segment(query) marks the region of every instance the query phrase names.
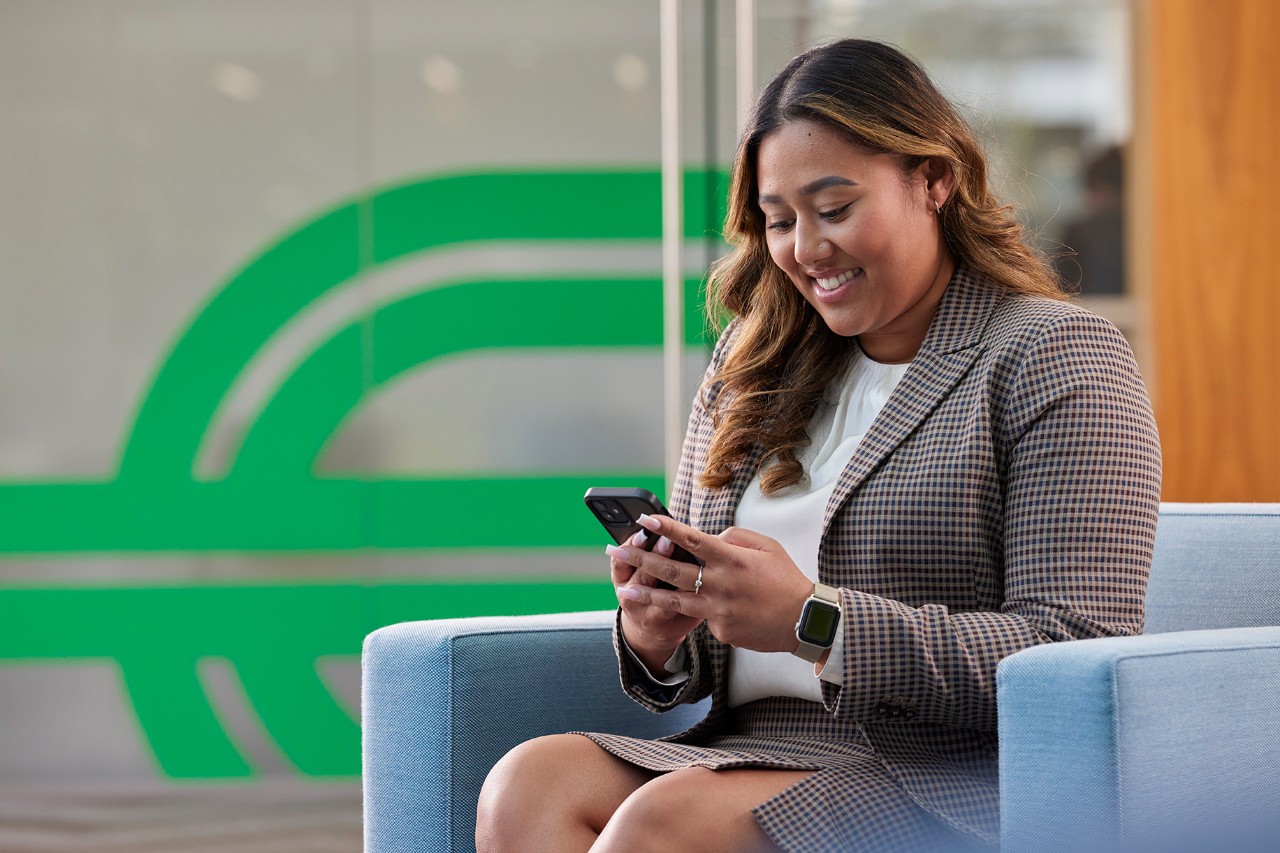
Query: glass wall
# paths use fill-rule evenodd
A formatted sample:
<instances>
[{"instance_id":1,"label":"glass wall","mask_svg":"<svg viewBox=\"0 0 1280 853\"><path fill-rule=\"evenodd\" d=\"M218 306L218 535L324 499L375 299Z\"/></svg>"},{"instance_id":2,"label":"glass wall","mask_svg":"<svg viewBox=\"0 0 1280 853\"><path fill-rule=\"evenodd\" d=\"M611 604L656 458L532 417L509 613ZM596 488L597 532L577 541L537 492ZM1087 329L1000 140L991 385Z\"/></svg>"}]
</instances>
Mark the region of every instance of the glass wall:
<instances>
[{"instance_id":1,"label":"glass wall","mask_svg":"<svg viewBox=\"0 0 1280 853\"><path fill-rule=\"evenodd\" d=\"M0 782L110 778L354 777L358 770L358 649L364 632L399 618L611 607L600 534L579 501L588 485L646 485L663 492L658 4L615 0L545 0L497 5L399 0L8 0L0 6L0 509L0 764ZM764 81L802 47L847 34L889 39L921 58L991 140L1001 183L1051 251L1106 200L1084 181L1091 159L1129 134L1127 13L1122 1L764 0L758 4L758 75ZM691 398L707 352L697 293L706 264L718 254L724 175L735 145L733 2L706 0L682 4L686 299L684 398ZM1106 289L1081 243L1084 289Z\"/></svg>"},{"instance_id":2,"label":"glass wall","mask_svg":"<svg viewBox=\"0 0 1280 853\"><path fill-rule=\"evenodd\" d=\"M0 604L6 613L0 643L0 778L351 776L358 772L358 651L363 633L393 619L610 606L600 532L580 502L588 485L662 485L658 6L594 0L504 4L497 11L451 0L284 0L207 3L170 0L21 0L0 5L0 260L0 505ZM719 10L689 3L685 20L690 298L717 240L714 156ZM696 314L687 325L693 376L705 347Z\"/></svg>"}]
</instances>

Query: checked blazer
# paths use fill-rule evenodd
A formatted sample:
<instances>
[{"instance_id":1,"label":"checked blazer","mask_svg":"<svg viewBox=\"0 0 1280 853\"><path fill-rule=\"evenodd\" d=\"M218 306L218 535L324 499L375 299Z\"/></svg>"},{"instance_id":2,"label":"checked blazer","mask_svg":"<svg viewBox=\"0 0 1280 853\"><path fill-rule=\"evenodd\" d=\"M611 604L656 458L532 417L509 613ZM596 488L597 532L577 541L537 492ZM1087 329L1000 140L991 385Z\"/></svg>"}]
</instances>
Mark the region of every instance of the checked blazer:
<instances>
[{"instance_id":1,"label":"checked blazer","mask_svg":"<svg viewBox=\"0 0 1280 853\"><path fill-rule=\"evenodd\" d=\"M668 696L659 695L625 663L620 664L624 689L654 711L712 695L710 713L699 725L670 739L670 748L714 746L722 737L766 754L791 738L868 745L913 801L960 831L989 843L998 839L995 665L1012 652L1041 643L1139 633L1158 512L1161 466L1157 432L1143 383L1126 340L1109 322L1069 303L1013 294L961 267L952 278L920 351L846 466L826 509L819 555L819 579L840 589L845 639L842 685L822 683L823 703L770 699L731 710L726 702L729 649L702 625L686 639L691 678ZM729 487L712 491L697 485L712 434L712 416L720 391L712 378L734 338L732 324L718 343L701 395L694 405L670 505L673 515L713 535L733 524L736 506L755 472L755 462L741 467ZM804 825L806 805L846 796L851 812L872 808L847 791L822 790L823 774L815 774L758 811L757 819ZM627 759L662 746L638 743L613 750ZM787 828L765 827L776 838Z\"/></svg>"}]
</instances>

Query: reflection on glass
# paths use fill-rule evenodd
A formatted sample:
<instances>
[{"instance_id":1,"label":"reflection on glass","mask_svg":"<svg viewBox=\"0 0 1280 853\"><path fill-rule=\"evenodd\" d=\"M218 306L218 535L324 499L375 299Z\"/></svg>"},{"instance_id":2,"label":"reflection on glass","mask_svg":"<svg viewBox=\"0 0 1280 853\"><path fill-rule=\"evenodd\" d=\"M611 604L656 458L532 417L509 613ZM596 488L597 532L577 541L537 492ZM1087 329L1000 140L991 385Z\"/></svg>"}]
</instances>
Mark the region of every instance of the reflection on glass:
<instances>
[{"instance_id":1,"label":"reflection on glass","mask_svg":"<svg viewBox=\"0 0 1280 853\"><path fill-rule=\"evenodd\" d=\"M1085 202L1082 214L1067 224L1062 241L1075 255L1062 254L1055 258L1060 275L1065 284L1077 286L1082 295L1116 296L1125 292L1124 245L1124 175L1123 148L1117 144L1103 148L1089 159L1083 177Z\"/></svg>"}]
</instances>

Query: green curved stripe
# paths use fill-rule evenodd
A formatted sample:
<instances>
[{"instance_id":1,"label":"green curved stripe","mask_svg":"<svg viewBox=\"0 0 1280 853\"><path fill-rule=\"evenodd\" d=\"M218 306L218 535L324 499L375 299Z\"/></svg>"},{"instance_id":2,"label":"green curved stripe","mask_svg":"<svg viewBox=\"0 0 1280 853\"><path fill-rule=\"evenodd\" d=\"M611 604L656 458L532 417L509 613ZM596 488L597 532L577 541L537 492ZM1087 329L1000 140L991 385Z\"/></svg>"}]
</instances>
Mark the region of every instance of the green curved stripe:
<instances>
[{"instance_id":1,"label":"green curved stripe","mask_svg":"<svg viewBox=\"0 0 1280 853\"><path fill-rule=\"evenodd\" d=\"M230 473L230 478L263 482L279 482L283 480L308 480L316 446L323 443L330 428L330 412L335 409L344 412L357 408L365 392L364 335L361 324L343 328L308 357L304 370L294 370L247 432ZM301 465L297 464L296 455L302 446L311 454Z\"/></svg>"},{"instance_id":2,"label":"green curved stripe","mask_svg":"<svg viewBox=\"0 0 1280 853\"><path fill-rule=\"evenodd\" d=\"M369 395L405 372L439 357L481 349L569 347L657 347L661 341L661 282L653 279L587 279L579 280L517 280L472 282L422 292L381 307L372 317L374 348L372 379L367 389L360 354L365 326L362 321L342 329L295 369L252 425L235 460L234 474L256 477L308 477L323 448L345 418L357 411L363 395ZM465 407L466 400L450 400L450 406ZM484 318L476 322L459 322L458 318Z\"/></svg>"},{"instance_id":3,"label":"green curved stripe","mask_svg":"<svg viewBox=\"0 0 1280 853\"><path fill-rule=\"evenodd\" d=\"M140 408L125 443L117 475L118 481L187 482L192 478L196 449L220 402L252 355L280 328L313 300L360 273L359 208L353 204L323 216L273 246L220 288L188 329L182 332L163 364Z\"/></svg>"},{"instance_id":4,"label":"green curved stripe","mask_svg":"<svg viewBox=\"0 0 1280 853\"><path fill-rule=\"evenodd\" d=\"M229 738L210 704L196 673L196 657L185 650L176 651L166 642L167 650L133 648L115 655L121 668L125 685L141 730L162 772L171 778L238 778L255 776L256 772Z\"/></svg>"},{"instance_id":5,"label":"green curved stripe","mask_svg":"<svg viewBox=\"0 0 1280 853\"><path fill-rule=\"evenodd\" d=\"M266 730L293 766L303 774L315 776L349 775L359 773L360 727L337 703L319 678L316 666L316 655L295 654L242 656L235 664L242 683Z\"/></svg>"},{"instance_id":6,"label":"green curved stripe","mask_svg":"<svg viewBox=\"0 0 1280 853\"><path fill-rule=\"evenodd\" d=\"M263 345L297 313L323 295L362 272L360 234L372 234L371 258L374 266L416 252L464 242L538 240L652 240L660 238L660 175L655 171L550 171L542 173L492 173L443 176L385 189L327 213L290 234L233 276L176 342L140 408L121 455L119 480L189 481L200 442L239 373ZM714 227L710 204L719 173L700 171L686 174L686 235L707 236Z\"/></svg>"}]
</instances>

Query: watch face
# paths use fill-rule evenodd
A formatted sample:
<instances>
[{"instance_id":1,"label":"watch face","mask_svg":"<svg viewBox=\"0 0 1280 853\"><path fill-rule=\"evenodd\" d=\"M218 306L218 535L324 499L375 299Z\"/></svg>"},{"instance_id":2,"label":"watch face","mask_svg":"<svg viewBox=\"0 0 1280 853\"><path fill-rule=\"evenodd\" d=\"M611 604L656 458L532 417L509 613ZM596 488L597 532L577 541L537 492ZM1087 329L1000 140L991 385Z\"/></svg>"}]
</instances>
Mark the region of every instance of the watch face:
<instances>
[{"instance_id":1,"label":"watch face","mask_svg":"<svg viewBox=\"0 0 1280 853\"><path fill-rule=\"evenodd\" d=\"M824 602L809 600L805 605L797 631L798 638L807 643L820 646L828 647L833 643L839 622L840 610L837 606Z\"/></svg>"}]
</instances>

